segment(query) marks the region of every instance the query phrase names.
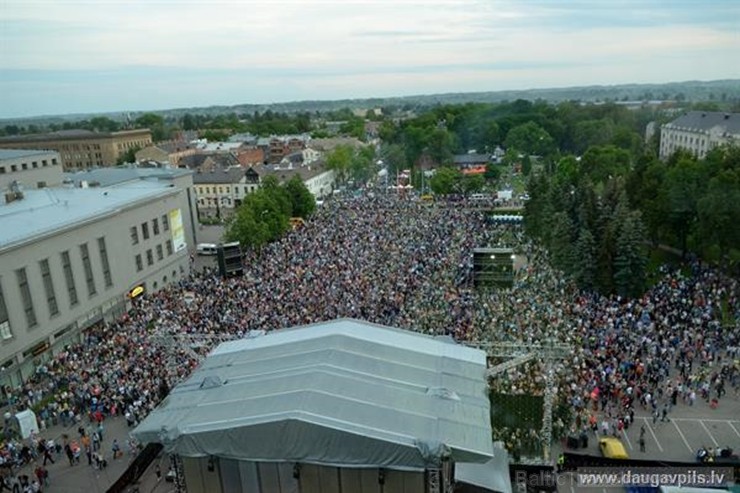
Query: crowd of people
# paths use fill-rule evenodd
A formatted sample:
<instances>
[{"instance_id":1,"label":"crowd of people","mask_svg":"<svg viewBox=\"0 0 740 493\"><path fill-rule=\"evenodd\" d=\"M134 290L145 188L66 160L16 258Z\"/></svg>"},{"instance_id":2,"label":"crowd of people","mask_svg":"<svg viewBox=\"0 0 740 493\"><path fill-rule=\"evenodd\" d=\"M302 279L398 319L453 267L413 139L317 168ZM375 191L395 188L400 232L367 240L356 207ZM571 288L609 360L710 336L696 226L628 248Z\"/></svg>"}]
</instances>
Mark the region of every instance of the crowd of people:
<instances>
[{"instance_id":1,"label":"crowd of people","mask_svg":"<svg viewBox=\"0 0 740 493\"><path fill-rule=\"evenodd\" d=\"M573 348L571 358L557 363L556 397L573 411L567 422L555 421L556 434L593 429L594 418L607 419L609 433L619 433L636 409L651 410L705 402L716 406L721 398L740 387L737 358L740 353L738 281L696 261L686 271L665 269L660 280L642 298L630 300L581 292L549 266L547 254L528 240L520 223L493 223L480 208L466 208L464 203L444 204L391 195L364 196L327 201L309 222L259 251L245 252L245 275L224 280L210 269L192 273L171 286L138 298L127 315L113 323L103 323L86 332L84 340L42 364L33 378L18 388L8 389L14 409L35 408L43 428L58 423L98 429L106 417L121 416L133 427L151 411L217 341L258 332L346 317L433 334L447 334L473 345L506 342L536 344L552 338ZM517 273L512 289L475 290L472 281L474 247L509 246L517 251ZM494 392L543 394L541 362L533 361L491 380ZM515 455L540 446L537 431L513 428L494 432ZM203 344L178 343L184 335ZM18 445L6 436L5 450Z\"/></svg>"}]
</instances>

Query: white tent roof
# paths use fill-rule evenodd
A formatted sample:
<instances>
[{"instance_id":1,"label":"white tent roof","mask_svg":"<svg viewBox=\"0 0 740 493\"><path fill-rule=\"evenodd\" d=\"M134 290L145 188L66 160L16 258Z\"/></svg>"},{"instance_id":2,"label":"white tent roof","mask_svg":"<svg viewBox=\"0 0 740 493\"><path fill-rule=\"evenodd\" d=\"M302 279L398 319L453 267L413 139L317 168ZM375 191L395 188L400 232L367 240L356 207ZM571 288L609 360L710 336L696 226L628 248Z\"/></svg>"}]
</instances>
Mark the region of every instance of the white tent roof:
<instances>
[{"instance_id":1,"label":"white tent roof","mask_svg":"<svg viewBox=\"0 0 740 493\"><path fill-rule=\"evenodd\" d=\"M187 457L214 456L253 461L286 461L357 467L383 467L399 469L424 469L447 457L458 462L486 462L492 457L490 406L487 395L485 352L452 343L449 338L437 338L349 319L335 321L277 331L258 337L223 343L212 352L190 378L175 387L165 401L132 432L142 442L161 442L167 450Z\"/></svg>"}]
</instances>

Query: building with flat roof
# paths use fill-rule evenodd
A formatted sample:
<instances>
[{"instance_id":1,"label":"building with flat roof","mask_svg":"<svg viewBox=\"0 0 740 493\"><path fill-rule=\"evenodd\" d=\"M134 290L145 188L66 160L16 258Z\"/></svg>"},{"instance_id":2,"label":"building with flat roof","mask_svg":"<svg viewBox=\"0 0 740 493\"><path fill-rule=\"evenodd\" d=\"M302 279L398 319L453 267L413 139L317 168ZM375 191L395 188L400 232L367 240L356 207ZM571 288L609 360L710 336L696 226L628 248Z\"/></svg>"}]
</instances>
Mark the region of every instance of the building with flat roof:
<instances>
[{"instance_id":1,"label":"building with flat roof","mask_svg":"<svg viewBox=\"0 0 740 493\"><path fill-rule=\"evenodd\" d=\"M260 186L260 176L252 167L245 169L240 166L234 166L226 169L215 168L208 170L197 170L193 176L194 187L196 194L200 218L213 217L224 218L230 216L240 206L247 195L257 190Z\"/></svg>"},{"instance_id":2,"label":"building with flat roof","mask_svg":"<svg viewBox=\"0 0 740 493\"><path fill-rule=\"evenodd\" d=\"M65 130L43 134L35 134L0 137L0 148L54 150L60 154L64 170L83 169L115 165L120 157L131 150L144 148L152 144L151 133L149 129L136 129L113 132L95 132L87 130Z\"/></svg>"},{"instance_id":3,"label":"building with flat roof","mask_svg":"<svg viewBox=\"0 0 740 493\"><path fill-rule=\"evenodd\" d=\"M104 169L77 174L62 187L37 190L8 190L0 199L0 385L18 385L36 370L38 366L67 345L80 340L86 328L104 319L111 319L125 312L131 298L148 291L155 291L190 274L190 255L196 245L191 174L188 170L134 169Z\"/></svg>"},{"instance_id":4,"label":"building with flat roof","mask_svg":"<svg viewBox=\"0 0 740 493\"><path fill-rule=\"evenodd\" d=\"M61 185L63 177L62 163L59 153L54 151L13 149L0 149L0 189L4 190L13 182L18 183L25 189L52 187Z\"/></svg>"},{"instance_id":5,"label":"building with flat roof","mask_svg":"<svg viewBox=\"0 0 740 493\"><path fill-rule=\"evenodd\" d=\"M342 319L276 331L220 344L131 434L142 443L161 443L167 453L174 454L182 461L185 485L189 493L249 492L258 493L378 492L419 493L443 490L441 486L454 480L453 468L459 463L487 463L494 457L487 380L487 354L483 351L458 344L448 337L435 337L352 319Z\"/></svg>"},{"instance_id":6,"label":"building with flat roof","mask_svg":"<svg viewBox=\"0 0 740 493\"><path fill-rule=\"evenodd\" d=\"M699 158L704 158L711 149L728 144L740 144L740 114L736 113L710 112L706 111L690 111L680 116L671 122L661 127L660 144L660 159L666 159L679 150L684 150L692 153Z\"/></svg>"}]
</instances>

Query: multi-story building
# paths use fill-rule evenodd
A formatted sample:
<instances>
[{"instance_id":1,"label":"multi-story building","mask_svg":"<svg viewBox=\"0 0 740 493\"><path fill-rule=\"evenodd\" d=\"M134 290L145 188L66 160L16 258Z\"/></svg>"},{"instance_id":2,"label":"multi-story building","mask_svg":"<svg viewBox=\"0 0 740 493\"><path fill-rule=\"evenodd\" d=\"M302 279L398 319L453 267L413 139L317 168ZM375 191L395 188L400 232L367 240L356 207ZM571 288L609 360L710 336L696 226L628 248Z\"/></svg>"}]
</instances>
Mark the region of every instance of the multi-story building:
<instances>
[{"instance_id":1,"label":"multi-story building","mask_svg":"<svg viewBox=\"0 0 740 493\"><path fill-rule=\"evenodd\" d=\"M61 185L63 177L60 154L54 151L25 150L11 149L0 149L0 189L4 190L14 182L25 189L52 187Z\"/></svg>"},{"instance_id":2,"label":"multi-story building","mask_svg":"<svg viewBox=\"0 0 740 493\"><path fill-rule=\"evenodd\" d=\"M86 130L67 130L43 134L36 134L4 137L0 138L0 148L55 150L60 154L64 170L85 169L115 165L120 157L130 150L145 148L153 143L149 128L106 133L94 132Z\"/></svg>"},{"instance_id":3,"label":"multi-story building","mask_svg":"<svg viewBox=\"0 0 740 493\"><path fill-rule=\"evenodd\" d=\"M0 385L17 385L31 374L35 368L70 343L81 340L86 328L124 313L129 307L132 298L157 290L188 275L190 268L189 250L194 251L194 227L188 203L188 189L178 185L192 179L189 171L173 170L169 179L159 170L145 170L154 173L149 177L125 180L109 186L97 186L101 181L80 180L81 187L68 186L4 194L0 199Z\"/></svg>"},{"instance_id":4,"label":"multi-story building","mask_svg":"<svg viewBox=\"0 0 740 493\"><path fill-rule=\"evenodd\" d=\"M296 167L292 166L272 165L266 165L258 170L263 179L268 176L274 176L281 184L286 182L295 176L299 176L309 191L313 194L316 199L320 199L332 194L336 184L336 174L334 170L327 169L323 163L318 162L311 165Z\"/></svg>"},{"instance_id":5,"label":"multi-story building","mask_svg":"<svg viewBox=\"0 0 740 493\"><path fill-rule=\"evenodd\" d=\"M686 113L669 123L661 126L660 153L660 159L666 159L679 149L686 150L703 159L707 152L716 147L727 144L740 144L740 114L736 113L709 112L703 111L691 111Z\"/></svg>"},{"instance_id":6,"label":"multi-story building","mask_svg":"<svg viewBox=\"0 0 740 493\"><path fill-rule=\"evenodd\" d=\"M259 188L260 184L260 176L252 167L245 169L239 166L235 166L225 169L215 169L199 171L193 175L193 181L196 194L200 218L211 218L215 217L222 218L230 216L236 208L240 206L246 196Z\"/></svg>"},{"instance_id":7,"label":"multi-story building","mask_svg":"<svg viewBox=\"0 0 740 493\"><path fill-rule=\"evenodd\" d=\"M278 163L286 156L293 153L302 151L306 147L307 143L310 139L310 136L306 135L297 135L295 136L275 136L269 139L269 147L266 152L267 156L267 161L270 163Z\"/></svg>"},{"instance_id":8,"label":"multi-story building","mask_svg":"<svg viewBox=\"0 0 740 493\"><path fill-rule=\"evenodd\" d=\"M138 150L135 154L135 158L137 162L149 161L153 161L170 164L173 166L178 166L181 159L187 156L194 155L197 151L196 146L185 141L174 140L157 143Z\"/></svg>"}]
</instances>

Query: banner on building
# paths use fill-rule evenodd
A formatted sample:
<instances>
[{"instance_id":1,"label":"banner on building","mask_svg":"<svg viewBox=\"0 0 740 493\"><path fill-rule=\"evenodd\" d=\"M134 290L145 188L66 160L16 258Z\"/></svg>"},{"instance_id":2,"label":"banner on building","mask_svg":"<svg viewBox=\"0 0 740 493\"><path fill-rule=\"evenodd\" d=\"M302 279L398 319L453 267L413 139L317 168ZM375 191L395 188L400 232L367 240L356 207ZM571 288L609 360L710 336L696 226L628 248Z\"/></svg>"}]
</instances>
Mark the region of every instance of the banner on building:
<instances>
[{"instance_id":1,"label":"banner on building","mask_svg":"<svg viewBox=\"0 0 740 493\"><path fill-rule=\"evenodd\" d=\"M173 247L175 252L179 252L187 248L182 217L180 209L174 209L169 212L169 219L172 236Z\"/></svg>"}]
</instances>

